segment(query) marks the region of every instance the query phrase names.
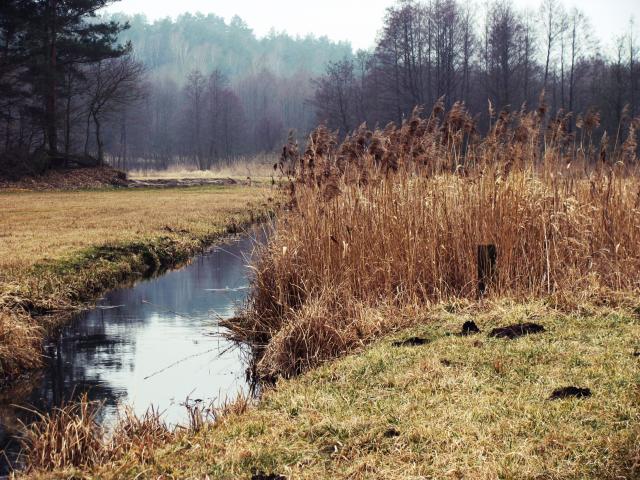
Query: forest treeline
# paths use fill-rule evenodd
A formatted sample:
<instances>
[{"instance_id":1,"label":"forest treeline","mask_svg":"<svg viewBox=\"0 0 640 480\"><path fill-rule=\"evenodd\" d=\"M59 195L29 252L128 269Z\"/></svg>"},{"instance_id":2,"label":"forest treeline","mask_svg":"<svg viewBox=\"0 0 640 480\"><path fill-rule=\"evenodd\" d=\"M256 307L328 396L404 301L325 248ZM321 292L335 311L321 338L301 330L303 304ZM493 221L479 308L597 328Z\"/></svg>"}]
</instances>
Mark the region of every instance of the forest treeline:
<instances>
[{"instance_id":1,"label":"forest treeline","mask_svg":"<svg viewBox=\"0 0 640 480\"><path fill-rule=\"evenodd\" d=\"M537 10L519 10L508 0L494 0L482 8L477 4L456 0L401 0L389 9L374 50L331 63L324 75L318 79L314 102L320 120L327 122L332 129L349 132L365 121L371 126L402 122L418 104L430 109L442 96L447 110L456 101L464 102L469 111L478 116L479 124L486 128L492 115L498 115L503 109L520 110L523 105L533 108L539 104L541 92L545 92L545 105L552 113L561 112L569 129L588 122L614 133L622 123L640 114L638 75L638 44L633 23L626 19L621 24L618 37L609 39L603 44L594 36L590 21L579 9L566 9L561 0L542 0Z\"/></svg>"},{"instance_id":2,"label":"forest treeline","mask_svg":"<svg viewBox=\"0 0 640 480\"><path fill-rule=\"evenodd\" d=\"M222 159L278 149L293 129L302 140L319 121L344 135L366 121L370 127L402 122L418 104L430 108L442 97L445 109L460 100L476 118L477 128L485 128L501 110L537 106L543 90L547 109L561 113L569 130L588 124L590 129L613 132L639 114L638 47L633 24L624 25L618 37L601 44L595 38L588 18L577 9L566 9L560 0L543 0L536 10L519 10L508 0L494 0L480 6L461 0L401 0L390 5L373 49L354 53L350 45L316 37L296 38L275 31L260 39L238 16L229 21L214 15L191 14L149 22L143 15L101 14L113 0L4 0L0 5L0 162L37 171L56 163L93 161L129 168L145 165L162 168L179 162L205 169Z\"/></svg>"},{"instance_id":3,"label":"forest treeline","mask_svg":"<svg viewBox=\"0 0 640 480\"><path fill-rule=\"evenodd\" d=\"M352 56L351 45L311 36L296 38L274 31L259 39L245 22L237 16L228 21L215 15L183 14L175 20L163 19L150 23L142 16L111 15L103 19L131 25L119 36L123 42L131 42L135 58L146 66L148 99L128 113L128 118L121 118L122 128L112 132L111 144L116 157L122 156L124 141L118 136L120 131L127 131L129 155L138 158L151 159L159 166L179 160L205 168L220 160L235 156L276 150L283 144L290 129L296 129L300 135L306 135L316 124L315 108L308 102L314 93L312 79L321 74L327 65Z\"/></svg>"},{"instance_id":4,"label":"forest treeline","mask_svg":"<svg viewBox=\"0 0 640 480\"><path fill-rule=\"evenodd\" d=\"M307 100L314 94L311 79L321 73L328 62L351 56L351 45L311 36L296 38L275 31L261 39L237 16L228 22L214 15L186 14L174 20L164 19L150 23L143 16L107 15L99 13L113 0L5 0L0 5L0 157L14 169L39 171L53 164L108 162L124 168L138 165L143 158L158 168L181 161L204 169L223 158L277 149L286 140L289 128L296 128L304 135L316 121L314 108Z\"/></svg>"}]
</instances>

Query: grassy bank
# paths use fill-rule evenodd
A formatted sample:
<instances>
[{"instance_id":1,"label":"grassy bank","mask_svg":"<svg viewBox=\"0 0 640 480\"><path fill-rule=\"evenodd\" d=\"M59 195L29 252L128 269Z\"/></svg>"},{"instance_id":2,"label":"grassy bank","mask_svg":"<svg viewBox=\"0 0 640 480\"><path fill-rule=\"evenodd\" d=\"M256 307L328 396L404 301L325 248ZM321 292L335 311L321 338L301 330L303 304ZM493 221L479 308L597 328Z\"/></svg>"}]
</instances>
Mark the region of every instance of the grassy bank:
<instances>
[{"instance_id":1,"label":"grassy bank","mask_svg":"<svg viewBox=\"0 0 640 480\"><path fill-rule=\"evenodd\" d=\"M42 339L58 322L63 314L78 308L98 294L128 279L134 279L183 262L227 233L231 233L256 220L270 209L268 189L241 186L180 189L144 190L105 190L74 192L50 192L0 193L0 273L0 377L10 376L40 364L39 352Z\"/></svg>"},{"instance_id":2,"label":"grassy bank","mask_svg":"<svg viewBox=\"0 0 640 480\"><path fill-rule=\"evenodd\" d=\"M148 169L141 169L130 171L128 177L134 180L192 179L215 179L228 178L240 181L270 182L274 174L273 165L278 162L278 155L265 153L247 157L241 157L217 163L206 170L197 170L193 167L173 165L164 170Z\"/></svg>"},{"instance_id":3,"label":"grassy bank","mask_svg":"<svg viewBox=\"0 0 640 480\"><path fill-rule=\"evenodd\" d=\"M175 478L248 479L257 472L282 475L288 479L450 478L497 479L634 479L640 474L640 408L638 403L640 316L632 311L598 309L577 314L562 314L539 303L519 305L503 301L489 306L461 305L414 313L415 326L380 341L351 356L323 366L293 380L279 382L277 390L266 393L259 406L239 415L232 414L198 432L176 432L140 457L140 449L89 468L63 469L53 474L30 473L36 478ZM492 328L525 321L540 323L547 331L515 340L490 338L487 334ZM553 390L571 385L591 389L592 397L550 400ZM469 337L455 336L467 320L474 320L483 332ZM426 339L426 345L397 347L397 342L414 337Z\"/></svg>"}]
</instances>

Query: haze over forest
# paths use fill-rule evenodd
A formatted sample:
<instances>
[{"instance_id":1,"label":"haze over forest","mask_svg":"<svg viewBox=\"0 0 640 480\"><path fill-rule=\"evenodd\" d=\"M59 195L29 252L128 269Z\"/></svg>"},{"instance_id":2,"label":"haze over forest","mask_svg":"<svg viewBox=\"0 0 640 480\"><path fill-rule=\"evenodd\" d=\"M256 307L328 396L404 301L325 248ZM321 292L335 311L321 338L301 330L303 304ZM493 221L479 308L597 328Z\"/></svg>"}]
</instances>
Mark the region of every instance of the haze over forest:
<instances>
[{"instance_id":1,"label":"haze over forest","mask_svg":"<svg viewBox=\"0 0 640 480\"><path fill-rule=\"evenodd\" d=\"M485 10L457 0L419 1L404 0L390 4L373 49L354 51L349 43L332 41L325 37L295 37L274 31L261 38L239 16L227 21L213 14L188 14L149 22L143 15L103 14L93 17L89 23L111 25L121 49L119 54L83 60L58 74L56 97L60 107L54 122L38 99L48 95L27 95L29 88L37 93L41 81L21 74L25 85L22 91L10 82L18 70L5 69L0 80L10 86L0 96L2 143L5 151L34 151L48 139L50 149L70 153L83 151L125 169L140 164L141 159L160 168L177 162L205 169L225 158L279 150L292 130L301 143L319 122L345 135L363 123L383 127L389 122L401 123L418 104L428 110L441 98L445 109L460 100L482 128L504 108L517 111L522 105L537 108L542 90L546 92L544 104L551 112L575 112L562 120L569 131L588 123L591 135L615 131L619 124L639 114L637 27L625 22L618 38L606 40L614 47L605 49L595 36L592 19L557 0L544 0L537 9L521 9L504 0L490 2Z\"/></svg>"}]
</instances>

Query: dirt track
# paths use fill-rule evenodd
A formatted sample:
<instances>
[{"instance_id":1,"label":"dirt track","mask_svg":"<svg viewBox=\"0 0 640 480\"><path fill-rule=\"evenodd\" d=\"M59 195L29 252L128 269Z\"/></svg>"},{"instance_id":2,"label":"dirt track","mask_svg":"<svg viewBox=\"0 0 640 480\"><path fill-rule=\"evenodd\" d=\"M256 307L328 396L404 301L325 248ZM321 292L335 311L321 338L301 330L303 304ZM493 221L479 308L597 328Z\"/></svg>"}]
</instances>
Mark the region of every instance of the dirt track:
<instances>
[{"instance_id":1,"label":"dirt track","mask_svg":"<svg viewBox=\"0 0 640 480\"><path fill-rule=\"evenodd\" d=\"M108 167L103 168L88 168L60 169L52 170L42 175L27 177L17 180L8 180L0 177L0 190L27 190L32 191L55 190L79 190L109 188L168 188L235 185L242 182L229 178L159 179L132 180L127 178L125 173Z\"/></svg>"}]
</instances>

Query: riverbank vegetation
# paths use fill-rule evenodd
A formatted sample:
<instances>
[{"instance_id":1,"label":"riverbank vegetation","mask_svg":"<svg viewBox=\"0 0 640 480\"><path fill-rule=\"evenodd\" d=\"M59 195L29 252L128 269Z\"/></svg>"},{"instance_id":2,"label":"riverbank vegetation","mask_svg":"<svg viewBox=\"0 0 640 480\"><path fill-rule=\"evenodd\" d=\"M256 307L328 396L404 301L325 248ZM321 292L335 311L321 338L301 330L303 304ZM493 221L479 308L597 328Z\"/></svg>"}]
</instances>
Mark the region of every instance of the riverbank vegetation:
<instances>
[{"instance_id":1,"label":"riverbank vegetation","mask_svg":"<svg viewBox=\"0 0 640 480\"><path fill-rule=\"evenodd\" d=\"M225 160L221 160L205 170L201 170L188 163L180 165L175 164L165 169L159 170L155 168L155 162L150 162L147 168L138 161L137 168L128 172L128 178L142 181L149 180L180 179L223 179L230 178L238 181L261 182L270 182L275 176L273 167L279 159L277 154L257 154L257 155L237 157Z\"/></svg>"},{"instance_id":2,"label":"riverbank vegetation","mask_svg":"<svg viewBox=\"0 0 640 480\"><path fill-rule=\"evenodd\" d=\"M428 116L417 112L401 126L372 131L363 126L340 145L335 136L321 126L312 136L304 153L289 144L280 167L291 176L291 212L282 216L256 267L256 279L248 314L228 323L237 338L256 346L259 353L258 372L266 377L295 375L407 324L405 315L374 313L478 297L478 245L494 245L497 253L495 271L487 283L489 298L542 299L569 312L589 303L638 305L636 294L640 288L640 186L636 156L635 122L630 124L624 139L592 138L593 118L585 118L580 129L570 132L566 114L547 119L544 102L536 112L500 113L487 137L480 137L462 103L445 113L439 102Z\"/></svg>"},{"instance_id":3,"label":"riverbank vegetation","mask_svg":"<svg viewBox=\"0 0 640 480\"><path fill-rule=\"evenodd\" d=\"M278 382L278 389L265 392L258 406L246 409L246 402L199 430L177 429L158 444L150 441L145 449L122 443L122 453L101 462L69 463L49 474L51 466L28 472L34 478L286 478L290 479L445 478L493 479L498 478L606 479L637 478L640 463L639 420L637 381L640 370L637 355L640 321L637 312L602 307L569 314L551 308L543 302L517 303L502 301L478 305L468 301L414 312L416 326L380 341L359 353L323 366L297 378ZM543 324L545 332L514 340L492 338L487 334L492 328L526 321ZM590 397L551 400L554 391L572 385L591 390ZM474 321L483 332L469 336L459 335L464 321ZM251 477L260 471L273 477Z\"/></svg>"},{"instance_id":4,"label":"riverbank vegetation","mask_svg":"<svg viewBox=\"0 0 640 480\"><path fill-rule=\"evenodd\" d=\"M245 315L225 322L233 336L254 346L257 376L276 384L276 390L266 390L258 405L191 429L173 431L162 445L148 450L145 459L125 454L86 464L46 465L33 475L112 477L123 476L197 478L369 478L425 477L460 478L637 478L640 469L638 390L639 356L640 185L635 154L635 122L620 139L594 139L586 125L571 134L562 115L548 119L543 102L536 112L500 113L487 137L479 137L462 104L445 113L439 103L428 116L417 112L401 126L372 131L363 127L341 143L323 127L312 135L304 154L292 143L284 150L279 169L289 177L290 201L275 223L275 229L257 264L253 288ZM478 245L495 245L496 263L479 292Z\"/></svg>"},{"instance_id":5,"label":"riverbank vegetation","mask_svg":"<svg viewBox=\"0 0 640 480\"><path fill-rule=\"evenodd\" d=\"M0 314L0 374L4 378L41 365L40 349L43 338L64 317L101 293L129 279L134 279L184 262L226 234L238 232L245 226L258 220L274 207L269 199L270 192L267 188L239 186L203 187L176 189L122 189L114 190L0 193L0 208L4 214L0 217Z\"/></svg>"}]
</instances>

